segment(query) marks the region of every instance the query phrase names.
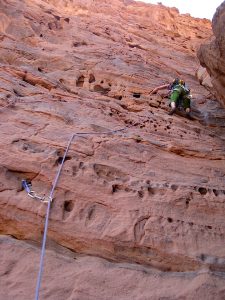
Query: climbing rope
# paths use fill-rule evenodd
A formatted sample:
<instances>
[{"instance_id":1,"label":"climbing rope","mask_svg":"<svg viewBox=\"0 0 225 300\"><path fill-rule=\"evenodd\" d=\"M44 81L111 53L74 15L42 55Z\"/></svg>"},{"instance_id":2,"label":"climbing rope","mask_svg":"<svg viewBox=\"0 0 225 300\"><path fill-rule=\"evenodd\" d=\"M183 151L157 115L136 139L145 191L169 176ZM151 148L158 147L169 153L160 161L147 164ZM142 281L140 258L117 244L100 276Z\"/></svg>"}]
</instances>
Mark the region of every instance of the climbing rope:
<instances>
[{"instance_id":1,"label":"climbing rope","mask_svg":"<svg viewBox=\"0 0 225 300\"><path fill-rule=\"evenodd\" d=\"M128 127L124 127L124 128L116 130L103 132L102 133L96 132L86 132L74 133L69 140L60 166L57 173L51 190L47 201L43 200L43 198L38 196L30 189L30 185L24 180L23 179L22 184L24 188L30 197L42 199L42 201L47 202L47 207L45 221L43 238L42 245L41 253L39 270L36 287L35 296L35 300L39 300L39 295L42 276L43 270L43 266L45 253L47 234L49 218L51 203L53 198L54 192L58 182L66 157L74 137L77 137L85 135L105 135L114 134L118 132L124 131Z\"/></svg>"}]
</instances>

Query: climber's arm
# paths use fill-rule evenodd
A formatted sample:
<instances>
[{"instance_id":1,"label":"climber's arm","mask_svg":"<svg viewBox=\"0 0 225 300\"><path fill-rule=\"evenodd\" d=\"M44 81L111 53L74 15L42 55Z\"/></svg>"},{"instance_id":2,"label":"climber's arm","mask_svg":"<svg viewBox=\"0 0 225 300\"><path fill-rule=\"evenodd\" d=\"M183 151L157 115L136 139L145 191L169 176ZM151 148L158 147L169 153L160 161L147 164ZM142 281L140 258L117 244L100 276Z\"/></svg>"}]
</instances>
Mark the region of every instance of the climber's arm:
<instances>
[{"instance_id":1,"label":"climber's arm","mask_svg":"<svg viewBox=\"0 0 225 300\"><path fill-rule=\"evenodd\" d=\"M158 91L164 89L169 88L169 84L166 84L159 86L154 89L150 92L150 95L157 93Z\"/></svg>"}]
</instances>

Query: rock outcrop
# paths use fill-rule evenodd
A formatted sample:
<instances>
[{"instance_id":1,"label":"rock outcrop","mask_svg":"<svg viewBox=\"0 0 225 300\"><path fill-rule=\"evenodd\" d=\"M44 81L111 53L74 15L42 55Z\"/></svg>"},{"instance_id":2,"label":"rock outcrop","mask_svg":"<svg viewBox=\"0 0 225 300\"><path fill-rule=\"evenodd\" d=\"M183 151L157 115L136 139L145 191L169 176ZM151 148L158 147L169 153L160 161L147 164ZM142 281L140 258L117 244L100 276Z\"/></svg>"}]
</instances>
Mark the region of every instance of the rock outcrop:
<instances>
[{"instance_id":1,"label":"rock outcrop","mask_svg":"<svg viewBox=\"0 0 225 300\"><path fill-rule=\"evenodd\" d=\"M216 100L198 81L195 75L199 65L196 55L199 45L211 36L211 23L207 20L196 19L186 15L180 15L177 9L131 1L70 1L9 0L0 3L1 14L0 23L0 103L1 107L0 212L1 251L4 255L4 263L1 267L1 298L6 299L27 299L34 289L38 264L39 245L43 235L46 204L28 196L21 186L22 178L31 181L35 193L48 196L63 157L68 141L75 132L91 132L96 134L76 137L73 142L66 157L51 207L48 235L50 253L45 262L45 274L42 293L43 299L145 299L159 299L163 298L172 299L222 299L224 294L223 279L225 268L225 196L224 181L225 174L224 131L225 112ZM189 120L179 115L168 116L168 100L161 94L149 96L150 91L157 85L169 82L177 76L183 77L192 90L193 100L192 111L194 120ZM21 266L26 288L17 277ZM125 129L113 134L102 134L108 130ZM163 285L152 293L150 288L159 283ZM58 273L50 275L54 267ZM11 249L16 249L18 260ZM27 241L17 241L13 238Z\"/></svg>"},{"instance_id":2,"label":"rock outcrop","mask_svg":"<svg viewBox=\"0 0 225 300\"><path fill-rule=\"evenodd\" d=\"M212 79L212 83L217 94L217 98L219 99L223 106L225 106L225 34L224 30L225 26L225 0L217 9L212 22L212 27L214 35L207 43L202 45L198 52L198 56L202 65L207 68L208 72Z\"/></svg>"}]
</instances>

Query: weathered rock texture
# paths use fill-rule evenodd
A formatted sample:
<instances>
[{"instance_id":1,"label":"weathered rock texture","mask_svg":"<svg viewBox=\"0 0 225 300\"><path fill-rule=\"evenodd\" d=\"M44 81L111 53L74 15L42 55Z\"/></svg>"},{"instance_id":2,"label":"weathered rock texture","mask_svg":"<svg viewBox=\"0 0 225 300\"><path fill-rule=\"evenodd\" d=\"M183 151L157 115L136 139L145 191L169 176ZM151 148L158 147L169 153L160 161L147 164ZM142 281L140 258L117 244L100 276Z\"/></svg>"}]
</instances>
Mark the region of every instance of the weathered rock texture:
<instances>
[{"instance_id":1,"label":"weathered rock texture","mask_svg":"<svg viewBox=\"0 0 225 300\"><path fill-rule=\"evenodd\" d=\"M217 94L218 99L219 99L223 106L225 106L225 30L224 32L225 24L225 0L217 9L212 22L212 27L214 35L211 39L207 44L203 44L199 50L198 56L202 65L206 67L212 79L212 83Z\"/></svg>"},{"instance_id":2,"label":"weathered rock texture","mask_svg":"<svg viewBox=\"0 0 225 300\"><path fill-rule=\"evenodd\" d=\"M75 139L66 158L51 208L48 236L56 252L56 243L84 255L76 265L65 252L59 257L53 252L45 262L45 279L43 285L43 299L162 299L196 299L224 299L224 287L220 287L225 268L225 190L224 186L225 170L225 137L224 128L225 112L194 76L199 66L196 54L199 45L211 35L210 21L192 18L188 15L182 15L175 9L129 1L62 1L8 0L0 3L1 14L0 83L1 124L0 137L1 149L0 166L0 233L25 240L40 242L42 238L46 205L29 197L21 187L21 179L31 180L35 193L48 195L69 139L76 132L99 132L99 135L89 135ZM1 252L5 254L1 275L1 298L27 299L22 285L26 285L26 293L33 293L38 265L38 249L19 242L2 237ZM178 115L168 116L168 100L159 95L149 96L149 92L157 85L170 81L177 76L182 76L191 88L193 97L193 122ZM125 131L111 135L101 135L103 131L127 127ZM17 281L21 266L27 265L23 270L24 282ZM12 248L19 254L18 260L14 255ZM146 266L138 268L137 263ZM53 266L57 273L51 273ZM205 276L200 275L204 268ZM163 285L154 290L159 283ZM36 266L30 266L31 260Z\"/></svg>"},{"instance_id":3,"label":"weathered rock texture","mask_svg":"<svg viewBox=\"0 0 225 300\"><path fill-rule=\"evenodd\" d=\"M53 244L48 246L49 250L46 251L46 262L40 298L52 300L59 299L74 299L78 300L97 299L111 300L112 299L134 300L153 299L171 299L175 300L186 299L223 299L225 291L224 280L220 273L213 273L206 270L198 272L168 273L136 264L122 263L115 263L107 261L101 258L76 254ZM0 236L1 254L3 261L0 266L1 278L0 284L1 292L1 299L7 300L16 299L34 299L35 281L34 275L38 272L40 250L33 244L15 240L7 237Z\"/></svg>"}]
</instances>

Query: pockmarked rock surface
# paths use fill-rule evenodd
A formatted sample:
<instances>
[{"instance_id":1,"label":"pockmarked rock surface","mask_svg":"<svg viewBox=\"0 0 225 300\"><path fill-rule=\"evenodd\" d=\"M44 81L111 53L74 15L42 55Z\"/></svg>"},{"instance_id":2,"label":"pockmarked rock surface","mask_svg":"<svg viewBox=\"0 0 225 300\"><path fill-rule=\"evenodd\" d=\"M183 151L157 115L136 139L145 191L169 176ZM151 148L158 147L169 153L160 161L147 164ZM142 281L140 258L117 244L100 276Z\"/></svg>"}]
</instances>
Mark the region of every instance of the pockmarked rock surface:
<instances>
[{"instance_id":1,"label":"pockmarked rock surface","mask_svg":"<svg viewBox=\"0 0 225 300\"><path fill-rule=\"evenodd\" d=\"M214 15L212 22L213 35L209 41L201 46L198 53L198 56L202 65L206 67L212 79L212 83L217 94L217 98L219 99L223 106L225 106L225 34L224 30L225 26L225 1L221 1L221 5L217 9Z\"/></svg>"},{"instance_id":2,"label":"pockmarked rock surface","mask_svg":"<svg viewBox=\"0 0 225 300\"><path fill-rule=\"evenodd\" d=\"M131 1L52 1L7 0L0 3L0 128L1 155L0 160L0 215L1 251L4 255L1 273L1 298L27 299L24 293L33 293L37 274L39 249L29 244L33 242L40 244L43 234L46 204L28 196L21 186L22 178L32 182L32 189L39 195L48 196L58 170L61 165L65 149L73 134L90 132L95 134L75 136L64 163L51 206L48 234L51 249L45 262L42 299L145 299L162 299L196 299L223 299L224 289L222 285L225 268L225 190L224 186L225 170L225 112L217 100L198 80L195 74L200 66L196 54L201 43L205 42L212 33L210 21L179 14L177 9ZM193 93L192 111L193 121L179 114L168 116L168 100L161 91L156 95L148 95L155 86L167 83L177 76L184 78ZM73 251L79 258L75 261L66 249ZM104 132L125 129L109 135ZM17 278L21 268L24 280ZM58 244L62 249L58 258ZM64 272L68 281L62 278Z\"/></svg>"}]
</instances>

